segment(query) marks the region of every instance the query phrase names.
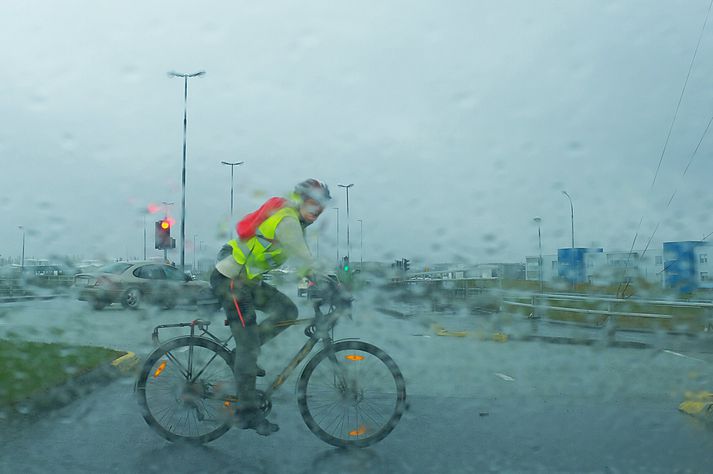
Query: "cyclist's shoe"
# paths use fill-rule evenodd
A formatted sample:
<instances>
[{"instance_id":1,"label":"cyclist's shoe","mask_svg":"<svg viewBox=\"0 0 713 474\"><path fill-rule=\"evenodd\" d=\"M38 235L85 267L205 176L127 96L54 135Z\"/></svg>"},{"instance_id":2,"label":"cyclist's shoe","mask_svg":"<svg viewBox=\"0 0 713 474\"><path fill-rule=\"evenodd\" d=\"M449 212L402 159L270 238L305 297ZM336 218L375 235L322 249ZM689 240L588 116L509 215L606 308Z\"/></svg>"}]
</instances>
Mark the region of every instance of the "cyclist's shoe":
<instances>
[{"instance_id":1,"label":"cyclist's shoe","mask_svg":"<svg viewBox=\"0 0 713 474\"><path fill-rule=\"evenodd\" d=\"M259 377L263 377L266 375L266 371L263 368L256 364L256 376Z\"/></svg>"},{"instance_id":2,"label":"cyclist's shoe","mask_svg":"<svg viewBox=\"0 0 713 474\"><path fill-rule=\"evenodd\" d=\"M280 426L267 420L261 411L250 410L248 411L237 411L235 417L235 425L242 429L252 429L262 436L268 436L278 431Z\"/></svg>"},{"instance_id":3,"label":"cyclist's shoe","mask_svg":"<svg viewBox=\"0 0 713 474\"><path fill-rule=\"evenodd\" d=\"M280 427L276 424L271 422L264 417L256 423L254 428L256 433L262 436L268 436L278 431Z\"/></svg>"}]
</instances>

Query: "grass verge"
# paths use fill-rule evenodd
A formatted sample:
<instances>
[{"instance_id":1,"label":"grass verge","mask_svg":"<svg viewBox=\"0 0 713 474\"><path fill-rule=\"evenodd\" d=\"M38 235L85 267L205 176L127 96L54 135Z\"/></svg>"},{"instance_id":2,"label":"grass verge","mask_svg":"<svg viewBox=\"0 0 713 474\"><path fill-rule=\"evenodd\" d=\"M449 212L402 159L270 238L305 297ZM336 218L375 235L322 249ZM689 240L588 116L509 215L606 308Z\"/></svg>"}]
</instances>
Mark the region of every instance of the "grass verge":
<instances>
[{"instance_id":1,"label":"grass verge","mask_svg":"<svg viewBox=\"0 0 713 474\"><path fill-rule=\"evenodd\" d=\"M6 340L0 339L0 407L8 407L49 389L63 384L74 377L81 375L124 354L125 353L100 347L76 346L64 344Z\"/></svg>"}]
</instances>

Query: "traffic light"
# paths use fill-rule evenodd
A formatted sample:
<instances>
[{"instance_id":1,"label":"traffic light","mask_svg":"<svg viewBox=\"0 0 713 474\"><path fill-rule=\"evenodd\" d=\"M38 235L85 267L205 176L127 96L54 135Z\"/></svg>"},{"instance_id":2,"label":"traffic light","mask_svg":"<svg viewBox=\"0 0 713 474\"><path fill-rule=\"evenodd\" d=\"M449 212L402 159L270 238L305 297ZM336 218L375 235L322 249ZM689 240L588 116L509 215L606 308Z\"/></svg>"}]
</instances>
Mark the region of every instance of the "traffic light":
<instances>
[{"instance_id":1,"label":"traffic light","mask_svg":"<svg viewBox=\"0 0 713 474\"><path fill-rule=\"evenodd\" d=\"M155 248L161 250L159 249L164 249L175 248L175 239L172 239L170 234L171 228L171 223L168 219L165 219L155 222Z\"/></svg>"},{"instance_id":2,"label":"traffic light","mask_svg":"<svg viewBox=\"0 0 713 474\"><path fill-rule=\"evenodd\" d=\"M349 272L349 259L346 255L344 258L343 256L342 268L344 272Z\"/></svg>"},{"instance_id":3,"label":"traffic light","mask_svg":"<svg viewBox=\"0 0 713 474\"><path fill-rule=\"evenodd\" d=\"M405 257L402 261L403 270L406 271L410 270L409 269L409 259L405 259Z\"/></svg>"}]
</instances>

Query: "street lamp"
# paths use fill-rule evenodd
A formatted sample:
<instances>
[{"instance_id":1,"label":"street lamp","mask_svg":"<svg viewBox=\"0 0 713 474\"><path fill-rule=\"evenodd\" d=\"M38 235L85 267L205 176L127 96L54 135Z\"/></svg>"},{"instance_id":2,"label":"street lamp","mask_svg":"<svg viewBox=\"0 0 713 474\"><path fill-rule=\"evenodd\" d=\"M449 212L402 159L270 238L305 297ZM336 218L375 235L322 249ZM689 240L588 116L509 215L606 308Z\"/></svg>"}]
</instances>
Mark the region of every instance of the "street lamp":
<instances>
[{"instance_id":1,"label":"street lamp","mask_svg":"<svg viewBox=\"0 0 713 474\"><path fill-rule=\"evenodd\" d=\"M349 188L353 186L353 184L343 185L338 183L338 186L344 188L346 192L346 199L347 221L347 258L350 259L350 235L349 228L350 230L349 207Z\"/></svg>"},{"instance_id":2,"label":"street lamp","mask_svg":"<svg viewBox=\"0 0 713 474\"><path fill-rule=\"evenodd\" d=\"M568 270L572 288L574 290L577 277L577 273L574 268L575 262L574 247L575 249L574 231L574 227L573 206L571 196L567 192L563 190L562 193L569 199L571 211L571 248L572 248L569 260Z\"/></svg>"},{"instance_id":3,"label":"street lamp","mask_svg":"<svg viewBox=\"0 0 713 474\"><path fill-rule=\"evenodd\" d=\"M181 221L180 268L182 272L185 270L185 263L184 259L185 247L185 193L186 171L186 141L187 119L187 88L188 78L200 77L205 74L205 71L201 71L189 74L170 71L168 73L169 77L182 77L184 80L184 106L183 135L183 146L182 169L182 210Z\"/></svg>"},{"instance_id":4,"label":"street lamp","mask_svg":"<svg viewBox=\"0 0 713 474\"><path fill-rule=\"evenodd\" d=\"M562 193L569 199L571 210L571 246L573 250L575 248L574 231L574 223L573 210L573 206L571 196L567 193L568 192L563 190Z\"/></svg>"},{"instance_id":5,"label":"street lamp","mask_svg":"<svg viewBox=\"0 0 713 474\"><path fill-rule=\"evenodd\" d=\"M336 227L336 260L338 266L339 264L340 257L339 254L339 210L338 206L331 209L333 209L337 211Z\"/></svg>"},{"instance_id":6,"label":"street lamp","mask_svg":"<svg viewBox=\"0 0 713 474\"><path fill-rule=\"evenodd\" d=\"M361 219L357 219L360 224L360 272L363 268L363 220Z\"/></svg>"},{"instance_id":7,"label":"street lamp","mask_svg":"<svg viewBox=\"0 0 713 474\"><path fill-rule=\"evenodd\" d=\"M541 236L541 223L542 219L539 217L535 217L533 222L537 223L538 229L538 245L539 249L538 268L538 274L540 290L540 293L543 293L543 267L542 269L543 263L542 253Z\"/></svg>"},{"instance_id":8,"label":"street lamp","mask_svg":"<svg viewBox=\"0 0 713 474\"><path fill-rule=\"evenodd\" d=\"M197 234L194 234L193 239L193 254L194 252L193 259L193 271L196 272L197 272L196 258L196 248Z\"/></svg>"},{"instance_id":9,"label":"street lamp","mask_svg":"<svg viewBox=\"0 0 713 474\"><path fill-rule=\"evenodd\" d=\"M231 162L221 161L221 163L225 165L230 166L231 170L231 182L230 205L230 213L232 219L233 211L233 185L234 167L237 166L244 164L244 161L236 162Z\"/></svg>"},{"instance_id":10,"label":"street lamp","mask_svg":"<svg viewBox=\"0 0 713 474\"><path fill-rule=\"evenodd\" d=\"M22 243L21 262L21 268L24 269L25 249L25 230L23 225L17 227L22 231Z\"/></svg>"},{"instance_id":11,"label":"street lamp","mask_svg":"<svg viewBox=\"0 0 713 474\"><path fill-rule=\"evenodd\" d=\"M146 216L144 213L143 218L143 260L147 260L147 242L146 221Z\"/></svg>"}]
</instances>

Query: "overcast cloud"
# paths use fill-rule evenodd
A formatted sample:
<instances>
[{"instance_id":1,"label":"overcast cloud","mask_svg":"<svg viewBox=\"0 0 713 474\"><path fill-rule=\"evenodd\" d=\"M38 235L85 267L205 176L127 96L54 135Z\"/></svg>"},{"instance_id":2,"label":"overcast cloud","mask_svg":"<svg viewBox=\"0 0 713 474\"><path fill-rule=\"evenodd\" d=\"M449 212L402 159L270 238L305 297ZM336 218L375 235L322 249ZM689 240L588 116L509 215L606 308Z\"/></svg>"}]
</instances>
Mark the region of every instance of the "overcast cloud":
<instances>
[{"instance_id":1,"label":"overcast cloud","mask_svg":"<svg viewBox=\"0 0 713 474\"><path fill-rule=\"evenodd\" d=\"M20 224L29 229L26 257L60 254L113 257L142 256L142 221L147 204L173 200L172 214L180 219L183 82L166 76L166 71L207 71L206 77L189 81L186 238L202 240L207 254L213 254L225 237L229 215L230 170L219 161L246 161L236 172L235 218L254 209L265 197L285 193L299 180L314 176L328 182L341 212L340 245L345 246L346 218L344 192L337 184L355 183L350 193L352 259L359 258L359 219L363 219L365 255L367 260L407 257L425 261L519 261L537 252L537 231L532 217L541 216L544 253L570 245L569 201L560 193L565 188L574 200L577 245L628 250L643 215L639 248L660 222L652 246L671 240L696 240L713 231L710 216L711 138L706 138L685 177L680 177L713 111L713 19L706 28L656 185L650 186L708 7L709 1L424 1L126 2L5 0L0 7L0 47L2 62L0 149L0 253L3 257L20 255ZM336 213L329 208L321 222L320 254L333 257ZM150 255L159 255L152 248L152 216L148 217ZM665 207L674 189L678 193L669 208Z\"/></svg>"}]
</instances>

